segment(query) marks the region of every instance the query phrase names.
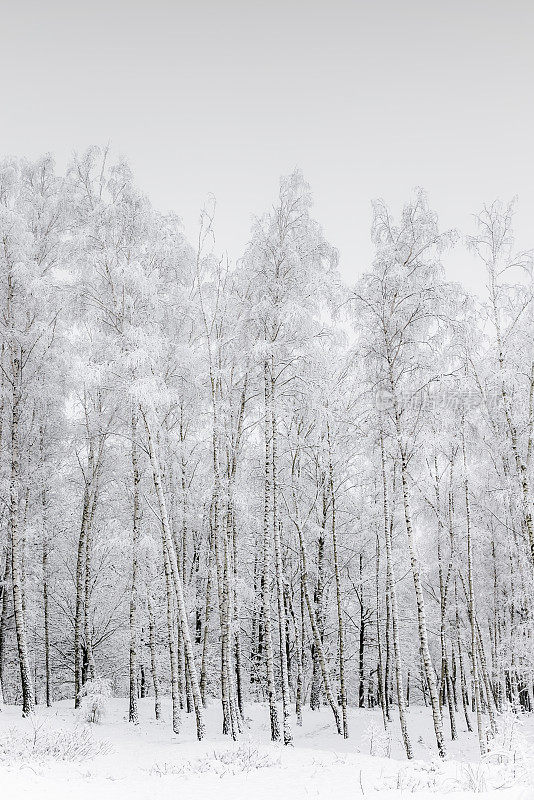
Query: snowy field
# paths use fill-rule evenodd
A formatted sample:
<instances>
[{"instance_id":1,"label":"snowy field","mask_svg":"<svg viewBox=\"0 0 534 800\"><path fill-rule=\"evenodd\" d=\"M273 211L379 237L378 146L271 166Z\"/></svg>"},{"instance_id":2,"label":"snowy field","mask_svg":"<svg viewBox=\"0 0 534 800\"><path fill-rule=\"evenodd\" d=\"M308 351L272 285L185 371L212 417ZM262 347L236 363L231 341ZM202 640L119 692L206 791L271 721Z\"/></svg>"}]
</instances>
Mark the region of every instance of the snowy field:
<instances>
[{"instance_id":1,"label":"snowy field","mask_svg":"<svg viewBox=\"0 0 534 800\"><path fill-rule=\"evenodd\" d=\"M135 728L127 723L127 699L114 699L102 725L85 725L68 702L55 704L52 709L38 708L34 720L20 718L20 707L5 706L0 714L0 782L2 799L37 798L41 800L129 798L166 800L172 798L232 800L239 798L305 800L348 800L357 797L401 798L410 797L498 798L502 800L531 800L534 796L534 720L528 718L506 723L491 758L482 764L478 756L476 736L463 730L457 743L449 743L449 758L441 764L432 746L429 709L412 708L409 713L409 723L417 758L409 764L403 756L397 724L392 724L389 736L384 733L379 712L367 710L353 710L350 717L351 737L347 742L334 733L329 709L305 713L303 728L294 727L294 747L270 744L265 707L249 705L246 730L241 741L234 744L220 734L219 704L212 705L207 714L207 738L201 743L196 742L193 715L184 715L182 732L178 738L170 732L170 704L164 706L164 721L153 720L153 699L140 700L141 724Z\"/></svg>"}]
</instances>

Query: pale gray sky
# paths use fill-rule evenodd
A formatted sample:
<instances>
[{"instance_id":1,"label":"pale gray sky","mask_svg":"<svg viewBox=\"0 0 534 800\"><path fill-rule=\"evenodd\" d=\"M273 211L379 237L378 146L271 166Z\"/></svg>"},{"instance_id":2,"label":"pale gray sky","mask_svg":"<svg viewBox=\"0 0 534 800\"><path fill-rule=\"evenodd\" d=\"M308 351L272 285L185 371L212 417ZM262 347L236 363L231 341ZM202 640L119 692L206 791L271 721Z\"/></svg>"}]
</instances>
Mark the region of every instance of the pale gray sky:
<instances>
[{"instance_id":1,"label":"pale gray sky","mask_svg":"<svg viewBox=\"0 0 534 800\"><path fill-rule=\"evenodd\" d=\"M444 226L470 227L470 216L486 199L520 197L517 225L520 246L534 244L530 231L534 214L533 148L534 4L526 0L329 0L214 1L173 0L2 1L0 53L0 154L34 156L51 150L62 165L74 150L108 142L132 163L138 182L159 208L179 212L189 235L194 237L199 208L210 191L218 198L218 244L238 258L247 240L252 214L261 212L275 197L279 175L299 166L313 187L317 214L331 242L340 248L342 273L351 282L369 263L370 198L383 195L397 209L415 184L425 186ZM482 286L481 275L471 258L460 251L450 261L450 275L472 287Z\"/></svg>"}]
</instances>

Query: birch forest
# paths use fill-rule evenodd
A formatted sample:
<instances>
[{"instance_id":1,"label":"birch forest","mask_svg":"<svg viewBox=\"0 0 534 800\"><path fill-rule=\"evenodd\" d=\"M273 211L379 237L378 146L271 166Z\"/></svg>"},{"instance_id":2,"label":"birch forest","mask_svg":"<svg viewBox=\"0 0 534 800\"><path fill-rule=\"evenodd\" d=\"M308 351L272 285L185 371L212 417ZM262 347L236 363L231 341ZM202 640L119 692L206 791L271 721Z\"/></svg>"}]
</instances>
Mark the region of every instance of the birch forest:
<instances>
[{"instance_id":1,"label":"birch forest","mask_svg":"<svg viewBox=\"0 0 534 800\"><path fill-rule=\"evenodd\" d=\"M200 741L223 733L230 741L246 738L252 707L258 711L271 741L291 746L304 719L322 712L330 729L350 741L369 708L384 728L399 727L406 759L413 759L417 735L411 723L414 707L429 721L431 754L444 758L462 730L472 731L482 756L491 752L504 720L534 712L534 535L532 483L534 476L534 301L530 252L518 252L514 242L514 202L491 201L473 212L471 230L444 230L424 190L415 189L400 211L377 199L372 206L373 262L355 265L356 284L345 286L337 271L338 254L315 218L310 188L299 170L282 178L272 204L251 225L249 242L235 262L218 247L216 204L208 197L189 242L177 216L155 211L126 164L96 146L58 170L52 158L3 160L0 176L0 701L27 717L62 700L77 708L90 696L125 697L130 726L138 725L141 700L178 743L189 718ZM485 268L486 290L476 298L448 279L447 262L452 249ZM221 730L206 723L207 712L220 707Z\"/></svg>"}]
</instances>

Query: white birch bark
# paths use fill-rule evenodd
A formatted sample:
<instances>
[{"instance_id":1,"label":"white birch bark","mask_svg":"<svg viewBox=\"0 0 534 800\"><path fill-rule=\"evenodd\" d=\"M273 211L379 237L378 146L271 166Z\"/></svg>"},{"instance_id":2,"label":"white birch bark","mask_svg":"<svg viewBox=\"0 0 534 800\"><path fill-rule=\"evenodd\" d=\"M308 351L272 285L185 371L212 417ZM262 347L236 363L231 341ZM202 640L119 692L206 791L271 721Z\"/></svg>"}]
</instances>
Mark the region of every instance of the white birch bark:
<instances>
[{"instance_id":1,"label":"white birch bark","mask_svg":"<svg viewBox=\"0 0 534 800\"><path fill-rule=\"evenodd\" d=\"M150 462L152 467L154 484L158 501L164 546L167 553L174 585L181 633L184 643L195 708L197 737L200 741L204 736L205 731L203 715L203 709L193 651L185 602L182 579L178 570L176 553L171 532L161 477L161 473L150 426L145 410L141 407L141 412L146 429Z\"/></svg>"}]
</instances>

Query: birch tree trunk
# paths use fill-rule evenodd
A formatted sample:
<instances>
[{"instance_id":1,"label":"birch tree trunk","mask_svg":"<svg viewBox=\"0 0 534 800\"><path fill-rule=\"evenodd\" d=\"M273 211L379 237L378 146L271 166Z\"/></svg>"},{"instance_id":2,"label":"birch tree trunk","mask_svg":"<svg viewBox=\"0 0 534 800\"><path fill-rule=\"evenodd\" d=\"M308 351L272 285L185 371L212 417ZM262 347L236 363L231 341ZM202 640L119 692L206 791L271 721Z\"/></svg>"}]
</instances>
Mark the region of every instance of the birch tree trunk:
<instances>
[{"instance_id":1,"label":"birch tree trunk","mask_svg":"<svg viewBox=\"0 0 534 800\"><path fill-rule=\"evenodd\" d=\"M393 411L401 471L401 483L406 531L416 598L419 637L425 676L429 691L433 718L434 730L439 754L441 758L445 758L446 754L441 713L435 675L429 648L427 631L425 606L420 573L420 567L413 532L410 498L407 471L407 460L400 415L391 365L390 362L390 388L393 401Z\"/></svg>"},{"instance_id":2,"label":"birch tree trunk","mask_svg":"<svg viewBox=\"0 0 534 800\"><path fill-rule=\"evenodd\" d=\"M200 690L203 706L206 707L207 703L206 693L207 679L207 668L209 633L209 629L212 607L212 602L211 598L212 590L212 568L211 564L212 558L212 549L210 545L207 565L208 571L206 586L205 611L203 631L202 648L201 673L200 680Z\"/></svg>"},{"instance_id":3,"label":"birch tree trunk","mask_svg":"<svg viewBox=\"0 0 534 800\"><path fill-rule=\"evenodd\" d=\"M51 707L51 682L50 659L50 635L49 592L49 567L48 563L50 542L49 541L48 518L48 494L45 480L43 476L43 483L41 491L42 519L42 585L43 607L43 620L44 666L45 688L45 700L47 707ZM42 425L40 431L40 444L41 464L44 469L44 430Z\"/></svg>"},{"instance_id":4,"label":"birch tree trunk","mask_svg":"<svg viewBox=\"0 0 534 800\"><path fill-rule=\"evenodd\" d=\"M0 595L1 599L0 610L0 703L4 704L6 695L5 690L4 656L5 652L5 642L8 612L8 587L11 577L11 545L9 537L6 546L6 551L4 568L2 573L3 577L2 583L0 586Z\"/></svg>"},{"instance_id":5,"label":"birch tree trunk","mask_svg":"<svg viewBox=\"0 0 534 800\"><path fill-rule=\"evenodd\" d=\"M392 536L387 488L386 469L383 435L380 431L381 464L383 491L383 506L384 530L386 549L386 575L388 603L391 615L393 646L399 719L404 746L408 760L414 757L406 721L406 710L403 685L402 664L398 625L398 612L392 550Z\"/></svg>"},{"instance_id":6,"label":"birch tree trunk","mask_svg":"<svg viewBox=\"0 0 534 800\"><path fill-rule=\"evenodd\" d=\"M307 557L305 547L295 484L294 484L296 464L298 460L298 455L293 459L292 476L292 491L294 511L293 523L297 531L301 558L302 580L302 586L317 654L322 673L324 690L327 701L331 708L335 722L337 731L341 736L342 728L337 703L332 690L326 659L320 636L315 613L315 609L310 594L308 582Z\"/></svg>"},{"instance_id":7,"label":"birch tree trunk","mask_svg":"<svg viewBox=\"0 0 534 800\"><path fill-rule=\"evenodd\" d=\"M332 689L327 667L326 660L315 615L315 611L309 589L308 584L307 562L301 528L299 521L294 521L298 532L301 553L303 577L302 578L304 595L307 607L318 658L323 678L323 684L326 698L334 716L337 732L342 735L342 728L337 705Z\"/></svg>"},{"instance_id":8,"label":"birch tree trunk","mask_svg":"<svg viewBox=\"0 0 534 800\"><path fill-rule=\"evenodd\" d=\"M466 517L467 551L468 583L468 591L471 627L472 676L473 680L476 718L480 752L482 757L487 753L487 741L482 719L480 686L477 660L475 604L472 572L473 566L470 513L469 490L464 432L462 419L462 446L464 473L464 482Z\"/></svg>"},{"instance_id":9,"label":"birch tree trunk","mask_svg":"<svg viewBox=\"0 0 534 800\"><path fill-rule=\"evenodd\" d=\"M84 624L84 637L87 662L87 679L94 680L96 673L96 669L93 651L92 640L91 617L92 567L92 543L93 523L96 506L98 489L98 473L99 465L97 464L91 505L91 511L89 517L85 538L86 551L85 556L84 602L84 610L83 614Z\"/></svg>"},{"instance_id":10,"label":"birch tree trunk","mask_svg":"<svg viewBox=\"0 0 534 800\"><path fill-rule=\"evenodd\" d=\"M532 501L528 469L528 461L529 453L528 448L526 459L522 456L519 446L517 431L513 416L512 404L506 380L506 366L499 309L497 301L497 290L495 278L495 263L490 266L490 293L496 332L498 365L501 378L501 395L505 417L509 434L513 458L515 463L520 487L522 510L525 528L527 532L532 567L534 568L534 524L532 510Z\"/></svg>"},{"instance_id":11,"label":"birch tree trunk","mask_svg":"<svg viewBox=\"0 0 534 800\"><path fill-rule=\"evenodd\" d=\"M465 675L464 662L462 654L461 638L460 631L460 620L458 604L457 582L455 577L454 584L455 606L455 630L457 639L458 653L458 657L460 669L460 683L463 709L466 722L467 730L472 733L472 727L469 712L468 693Z\"/></svg>"},{"instance_id":12,"label":"birch tree trunk","mask_svg":"<svg viewBox=\"0 0 534 800\"><path fill-rule=\"evenodd\" d=\"M167 629L169 652L171 687L172 715L172 725L173 733L179 734L181 727L181 701L178 676L178 647L172 582L171 575L170 558L164 542L163 544L164 566L166 595Z\"/></svg>"},{"instance_id":13,"label":"birch tree trunk","mask_svg":"<svg viewBox=\"0 0 534 800\"><path fill-rule=\"evenodd\" d=\"M324 636L324 610L323 606L324 584L324 574L325 570L324 566L325 532L327 513L326 487L323 486L322 513L322 521L317 543L317 579L314 596L317 623L320 637L322 643ZM310 710L319 710L321 701L321 688L322 679L320 663L315 650L315 644L312 648L313 671L312 680L312 686L310 694Z\"/></svg>"},{"instance_id":14,"label":"birch tree trunk","mask_svg":"<svg viewBox=\"0 0 534 800\"><path fill-rule=\"evenodd\" d=\"M81 526L78 542L76 573L76 590L74 636L74 671L75 693L74 700L75 708L79 707L81 699L80 693L83 684L82 667L82 650L84 619L85 578L86 570L86 545L87 531L91 514L92 488L95 467L94 460L94 441L90 436L88 447L87 472L84 478L84 491Z\"/></svg>"},{"instance_id":15,"label":"birch tree trunk","mask_svg":"<svg viewBox=\"0 0 534 800\"><path fill-rule=\"evenodd\" d=\"M158 722L161 717L160 690L157 661L156 640L156 634L153 601L150 589L146 588L147 605L149 624L149 643L151 662L151 671L154 693L154 706L155 718Z\"/></svg>"},{"instance_id":16,"label":"birch tree trunk","mask_svg":"<svg viewBox=\"0 0 534 800\"><path fill-rule=\"evenodd\" d=\"M24 609L23 586L24 557L23 546L23 534L20 530L19 513L20 484L21 480L20 453L20 431L22 366L21 361L22 353L13 345L11 362L12 402L11 437L11 471L9 485L9 525L11 545L13 601L17 643L22 690L23 705L22 712L25 718L34 712L34 697L28 651L26 623Z\"/></svg>"},{"instance_id":17,"label":"birch tree trunk","mask_svg":"<svg viewBox=\"0 0 534 800\"><path fill-rule=\"evenodd\" d=\"M450 676L446 642L446 625L448 605L448 595L450 582L452 574L453 558L454 533L452 515L452 457L450 462L451 480L451 488L449 496L449 523L450 555L445 578L443 574L442 551L442 542L443 524L441 516L441 500L439 486L439 479L437 455L434 454L434 479L437 522L437 542L438 570L440 597L440 636L441 658L441 684L439 696L441 709L446 697L448 707L451 735L453 742L457 737L456 726L452 696L452 687Z\"/></svg>"},{"instance_id":18,"label":"birch tree trunk","mask_svg":"<svg viewBox=\"0 0 534 800\"><path fill-rule=\"evenodd\" d=\"M338 622L338 648L339 666L340 694L342 713L343 736L346 740L349 736L347 713L347 699L345 681L344 627L343 622L343 613L341 597L341 585L337 541L336 518L336 500L335 495L333 466L331 453L330 432L327 425L327 432L329 448L329 478L331 509L331 526L334 568L334 572L336 591L336 602Z\"/></svg>"},{"instance_id":19,"label":"birch tree trunk","mask_svg":"<svg viewBox=\"0 0 534 800\"><path fill-rule=\"evenodd\" d=\"M270 394L265 396L269 403L272 445L271 449L272 461L271 465L272 475L272 522L274 542L275 568L279 634L283 720L283 739L285 746L292 743L292 736L290 718L290 701L287 656L285 642L287 624L286 620L284 598L284 585L280 523L278 515L277 452L277 411L275 389L274 363L271 359ZM265 368L265 376L267 382L269 378L267 362Z\"/></svg>"},{"instance_id":20,"label":"birch tree trunk","mask_svg":"<svg viewBox=\"0 0 534 800\"><path fill-rule=\"evenodd\" d=\"M280 731L278 713L276 702L276 687L274 673L274 658L271 627L270 578L270 522L272 487L272 446L270 414L268 368L267 361L264 366L265 372L265 414L264 435L265 453L264 476L264 507L263 530L263 550L262 605L263 635L265 647L266 675L267 692L269 705L271 729L271 741L280 741Z\"/></svg>"},{"instance_id":21,"label":"birch tree trunk","mask_svg":"<svg viewBox=\"0 0 534 800\"><path fill-rule=\"evenodd\" d=\"M384 679L385 675L383 660L383 650L381 628L382 622L381 617L380 594L380 539L377 531L376 544L375 598L376 602L376 630L377 652L377 700L380 705L383 719L384 729L387 730L388 719L386 713L386 707L385 696L386 692Z\"/></svg>"},{"instance_id":22,"label":"birch tree trunk","mask_svg":"<svg viewBox=\"0 0 534 800\"><path fill-rule=\"evenodd\" d=\"M182 579L178 571L176 554L172 537L163 489L159 464L149 423L145 411L141 409L147 435L150 462L152 467L154 484L158 501L164 544L170 564L177 604L177 608L181 632L184 643L195 709L197 737L201 741L205 732L203 716L203 710L189 627L185 602Z\"/></svg>"},{"instance_id":23,"label":"birch tree trunk","mask_svg":"<svg viewBox=\"0 0 534 800\"><path fill-rule=\"evenodd\" d=\"M132 413L131 426L131 451L133 490L132 545L132 571L129 620L130 626L129 682L129 721L134 724L139 724L137 697L138 651L139 641L139 625L138 612L139 590L139 556L140 514L139 491L140 476L138 463L137 440L137 412L134 408Z\"/></svg>"}]
</instances>

